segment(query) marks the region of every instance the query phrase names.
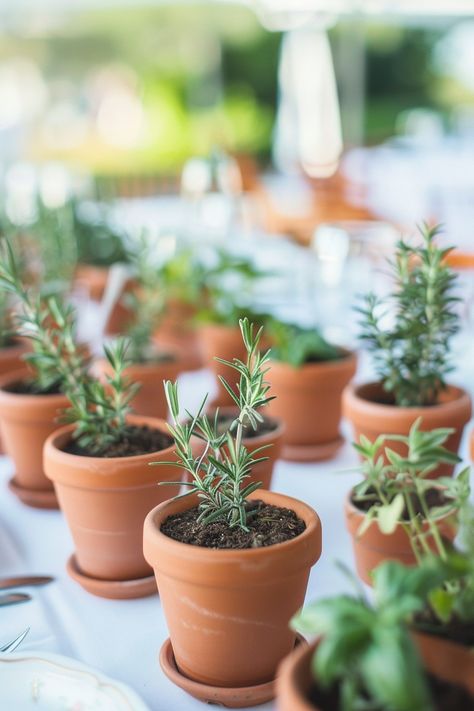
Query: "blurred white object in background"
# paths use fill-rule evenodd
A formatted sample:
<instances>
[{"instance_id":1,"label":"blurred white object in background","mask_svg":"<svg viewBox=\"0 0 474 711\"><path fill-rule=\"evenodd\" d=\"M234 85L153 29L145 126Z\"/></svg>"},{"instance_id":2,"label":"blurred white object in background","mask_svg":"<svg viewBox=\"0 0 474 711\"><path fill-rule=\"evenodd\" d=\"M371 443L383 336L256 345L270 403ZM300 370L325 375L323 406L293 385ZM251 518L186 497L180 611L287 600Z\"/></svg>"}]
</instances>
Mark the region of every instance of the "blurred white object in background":
<instances>
[{"instance_id":1,"label":"blurred white object in background","mask_svg":"<svg viewBox=\"0 0 474 711\"><path fill-rule=\"evenodd\" d=\"M328 19L319 19L317 26L287 32L282 43L279 72L280 101L275 132L274 153L275 164L283 172L292 172L300 165L310 177L328 177L336 171L343 148L339 105L331 52L326 30Z\"/></svg>"},{"instance_id":2,"label":"blurred white object in background","mask_svg":"<svg viewBox=\"0 0 474 711\"><path fill-rule=\"evenodd\" d=\"M200 158L192 158L187 161L183 168L181 180L181 195L191 206L187 228L189 233L201 238L215 240L228 233L237 217L240 199L242 192L242 178L236 159L217 149L208 159Z\"/></svg>"}]
</instances>

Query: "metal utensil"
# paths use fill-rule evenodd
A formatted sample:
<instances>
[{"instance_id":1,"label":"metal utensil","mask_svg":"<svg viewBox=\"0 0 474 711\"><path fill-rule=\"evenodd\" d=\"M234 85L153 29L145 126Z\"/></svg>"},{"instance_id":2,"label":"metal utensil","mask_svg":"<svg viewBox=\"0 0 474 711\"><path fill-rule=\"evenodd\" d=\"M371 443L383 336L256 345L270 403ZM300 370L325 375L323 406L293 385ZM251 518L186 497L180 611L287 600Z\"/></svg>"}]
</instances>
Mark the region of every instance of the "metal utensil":
<instances>
[{"instance_id":1,"label":"metal utensil","mask_svg":"<svg viewBox=\"0 0 474 711\"><path fill-rule=\"evenodd\" d=\"M51 582L55 579L50 576L38 576L35 575L31 576L22 576L6 578L0 578L0 591L14 588L32 586L42 586Z\"/></svg>"},{"instance_id":2,"label":"metal utensil","mask_svg":"<svg viewBox=\"0 0 474 711\"><path fill-rule=\"evenodd\" d=\"M9 593L4 595L0 595L0 607L26 602L32 599L30 595L22 593Z\"/></svg>"},{"instance_id":3,"label":"metal utensil","mask_svg":"<svg viewBox=\"0 0 474 711\"><path fill-rule=\"evenodd\" d=\"M28 633L30 628L28 627L19 635L13 640L1 646L0 647L0 652L6 653L15 651L21 643Z\"/></svg>"}]
</instances>

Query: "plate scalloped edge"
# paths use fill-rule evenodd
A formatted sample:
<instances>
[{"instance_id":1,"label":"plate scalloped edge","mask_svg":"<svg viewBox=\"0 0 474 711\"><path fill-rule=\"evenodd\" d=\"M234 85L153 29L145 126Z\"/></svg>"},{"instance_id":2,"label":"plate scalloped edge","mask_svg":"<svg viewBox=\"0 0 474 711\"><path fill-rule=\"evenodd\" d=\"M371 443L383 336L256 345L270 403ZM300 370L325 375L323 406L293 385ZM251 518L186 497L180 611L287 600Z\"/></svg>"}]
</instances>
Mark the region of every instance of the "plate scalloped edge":
<instances>
[{"instance_id":1,"label":"plate scalloped edge","mask_svg":"<svg viewBox=\"0 0 474 711\"><path fill-rule=\"evenodd\" d=\"M116 681L99 671L70 657L52 653L37 653L31 652L0 653L0 675L3 665L19 665L36 664L38 668L37 674L41 672L41 665L45 666L43 672L52 671L66 679L80 684L82 680L90 689L95 689L101 692L109 693L110 700L115 702L119 700L123 702L116 711L150 711L149 707L139 698L138 694L129 687L121 682ZM31 675L32 669L25 666L26 673ZM2 685L0 685L0 708L2 699ZM32 702L35 703L33 690Z\"/></svg>"}]
</instances>

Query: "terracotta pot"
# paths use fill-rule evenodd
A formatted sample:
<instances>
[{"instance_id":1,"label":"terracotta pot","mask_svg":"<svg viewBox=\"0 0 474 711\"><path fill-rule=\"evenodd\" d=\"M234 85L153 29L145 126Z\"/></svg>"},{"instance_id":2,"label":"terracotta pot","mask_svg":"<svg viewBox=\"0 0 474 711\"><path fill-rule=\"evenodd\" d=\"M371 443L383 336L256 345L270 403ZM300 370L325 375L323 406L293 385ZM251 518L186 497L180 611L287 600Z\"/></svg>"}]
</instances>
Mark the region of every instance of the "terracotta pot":
<instances>
[{"instance_id":1,"label":"terracotta pot","mask_svg":"<svg viewBox=\"0 0 474 711\"><path fill-rule=\"evenodd\" d=\"M234 404L231 398L219 380L219 376L223 376L229 383L235 390L238 379L238 373L229 367L218 362L215 357L221 358L232 361L234 358L245 359L246 352L239 327L232 327L212 324L201 327L199 331L199 340L204 363L215 375L217 383L217 395L212 402L213 406L230 406Z\"/></svg>"},{"instance_id":2,"label":"terracotta pot","mask_svg":"<svg viewBox=\"0 0 474 711\"><path fill-rule=\"evenodd\" d=\"M9 391L9 387L28 378L28 370L24 368L5 375L0 380L0 426L3 442L7 452L14 462L15 472L12 482L15 491L25 503L42 507L57 507L53 486L44 474L42 454L44 442L51 433L58 429L57 417L70 403L64 394L40 395L20 394ZM35 505L35 498L39 499Z\"/></svg>"},{"instance_id":3,"label":"terracotta pot","mask_svg":"<svg viewBox=\"0 0 474 711\"><path fill-rule=\"evenodd\" d=\"M101 301L103 296L108 279L109 271L108 267L97 266L83 263L77 265L75 272L75 282L77 286L86 290L91 300L96 301Z\"/></svg>"},{"instance_id":4,"label":"terracotta pot","mask_svg":"<svg viewBox=\"0 0 474 711\"><path fill-rule=\"evenodd\" d=\"M0 377L12 371L20 369L25 366L22 356L29 351L28 342L16 341L9 346L0 349ZM4 448L0 439L0 454L4 453Z\"/></svg>"},{"instance_id":5,"label":"terracotta pot","mask_svg":"<svg viewBox=\"0 0 474 711\"><path fill-rule=\"evenodd\" d=\"M402 526L398 524L393 534L388 535L381 532L376 521L373 521L363 534L359 535L360 528L365 518L365 513L357 508L351 501L352 491L345 502L345 512L346 526L352 538L357 573L365 583L372 585L370 573L385 560L395 560L405 565L416 565L416 560L408 536ZM439 520L439 529L445 538L453 540L456 534L456 528L450 520L450 515Z\"/></svg>"},{"instance_id":6,"label":"terracotta pot","mask_svg":"<svg viewBox=\"0 0 474 711\"><path fill-rule=\"evenodd\" d=\"M163 384L164 380L175 381L183 368L181 359L177 356L171 360L157 363L134 364L126 368L125 375L133 382L141 385L140 389L131 402L134 412L143 416L160 418L166 420L168 413L167 403ZM94 362L93 371L98 378L105 382L105 375L112 375L112 369L108 361L104 358Z\"/></svg>"},{"instance_id":7,"label":"terracotta pot","mask_svg":"<svg viewBox=\"0 0 474 711\"><path fill-rule=\"evenodd\" d=\"M256 456L265 456L269 458L265 461L260 463L253 467L248 482L260 482L263 489L270 489L273 471L276 463L280 456L285 428L284 424L279 420L275 420L276 425L275 429L258 436L250 437L248 436L243 438L243 444L250 453L263 446L268 447ZM231 407L220 407L219 412L223 415L236 415L236 410Z\"/></svg>"},{"instance_id":8,"label":"terracotta pot","mask_svg":"<svg viewBox=\"0 0 474 711\"><path fill-rule=\"evenodd\" d=\"M169 349L179 352L181 357L186 361L186 370L195 370L203 367L203 363L196 330L193 321L196 314L196 306L176 300L171 300L167 305L165 314L157 330L154 335L154 340L157 346L161 350L165 350Z\"/></svg>"},{"instance_id":9,"label":"terracotta pot","mask_svg":"<svg viewBox=\"0 0 474 711\"><path fill-rule=\"evenodd\" d=\"M159 529L167 517L196 505L198 498L192 497L168 502L154 509L146 518L144 530L144 550L146 559L153 566L177 666L183 677L216 687L251 687L273 680L279 662L295 645L295 634L288 625L290 619L303 603L310 569L321 555L321 525L318 515L307 505L295 499L261 489L250 496L254 499L261 499L269 504L292 509L307 523L305 531L294 539L265 548L218 550L184 544L165 536Z\"/></svg>"},{"instance_id":10,"label":"terracotta pot","mask_svg":"<svg viewBox=\"0 0 474 711\"><path fill-rule=\"evenodd\" d=\"M270 383L271 393L276 398L270 402L267 408L268 415L282 419L286 426L282 455L284 459L299 461L315 461L333 456L343 442L339 429L341 417L341 399L342 391L356 371L356 354L349 353L342 360L308 364L295 368L287 363L272 361L265 379Z\"/></svg>"},{"instance_id":11,"label":"terracotta pot","mask_svg":"<svg viewBox=\"0 0 474 711\"><path fill-rule=\"evenodd\" d=\"M105 267L83 264L81 264L76 267L75 278L76 286L85 288L91 300L99 302L102 301L109 277L109 268ZM106 325L105 330L107 334L113 334L122 333L125 329L132 316L129 308L119 299L113 308ZM128 279L124 285L123 293L130 292L136 288L136 281L132 279Z\"/></svg>"},{"instance_id":12,"label":"terracotta pot","mask_svg":"<svg viewBox=\"0 0 474 711\"><path fill-rule=\"evenodd\" d=\"M312 660L317 644L315 643L310 646L300 647L288 656L279 667L277 681L277 711L321 711L315 705L308 700L309 692L315 683L311 666ZM428 636L416 634L415 639L425 668L427 672L446 681L466 688L474 697L474 656L468 648L464 649L463 656L459 655L459 666L450 663L451 660L437 656L436 639Z\"/></svg>"},{"instance_id":13,"label":"terracotta pot","mask_svg":"<svg viewBox=\"0 0 474 711\"><path fill-rule=\"evenodd\" d=\"M63 451L72 438L73 425L69 425L53 433L44 444L44 464L47 477L54 483L60 505L71 531L75 546L75 561L79 570L90 578L101 580L121 581L139 579L150 575L151 571L143 556L142 547L142 529L146 514L155 506L178 493L179 486L158 486L158 481L173 481L179 478L179 471L173 466L147 466L150 462L174 460L174 446L152 453L126 457L103 458L74 455ZM129 416L130 424L145 425L167 432L166 423L161 420L136 416Z\"/></svg>"},{"instance_id":14,"label":"terracotta pot","mask_svg":"<svg viewBox=\"0 0 474 711\"><path fill-rule=\"evenodd\" d=\"M474 656L472 648L434 635L413 631L413 636L424 661L426 668L437 677L466 688L474 698Z\"/></svg>"},{"instance_id":15,"label":"terracotta pot","mask_svg":"<svg viewBox=\"0 0 474 711\"><path fill-rule=\"evenodd\" d=\"M445 446L452 452L457 454L464 427L471 417L471 399L465 390L450 385L441 395L440 404L429 407L413 407L407 408L384 404L380 404L377 400L383 398L384 392L381 383L372 382L361 385L349 385L343 393L343 414L351 421L354 432L354 440L358 443L361 433L373 442L380 434L408 435L410 428L417 418L422 417L421 429L426 430L450 427L456 430L448 439ZM454 467L443 463L431 476L448 476L453 473ZM386 445L401 454L406 454L406 448L402 443L390 442Z\"/></svg>"}]
</instances>

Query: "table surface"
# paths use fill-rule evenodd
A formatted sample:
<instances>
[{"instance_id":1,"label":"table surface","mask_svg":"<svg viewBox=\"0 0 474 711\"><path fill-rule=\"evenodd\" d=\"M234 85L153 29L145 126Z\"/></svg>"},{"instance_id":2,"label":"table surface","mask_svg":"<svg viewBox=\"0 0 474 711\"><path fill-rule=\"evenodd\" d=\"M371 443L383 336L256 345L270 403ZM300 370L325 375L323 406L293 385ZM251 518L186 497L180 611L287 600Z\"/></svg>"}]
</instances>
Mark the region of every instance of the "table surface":
<instances>
[{"instance_id":1,"label":"table surface","mask_svg":"<svg viewBox=\"0 0 474 711\"><path fill-rule=\"evenodd\" d=\"M85 592L66 575L65 562L74 548L62 512L34 510L23 505L7 490L6 483L12 472L12 463L4 456L0 463L0 574L52 574L57 579L53 584L35 591L32 603L3 608L0 641L11 639L29 625L29 635L21 647L21 651L54 652L73 657L132 687L148 704L152 711L167 711L172 708L187 711L202 709L202 705L169 682L160 669L157 659L159 648L168 635L158 596L133 601L114 601L97 598ZM353 567L350 539L345 529L343 515L343 501L348 492L359 476L349 469L357 463L351 445L347 442L334 460L317 464L299 464L279 461L276 466L272 488L305 501L315 508L323 522L323 555L311 572L306 600L311 600L349 590L350 584L335 565L335 561L341 561ZM203 393L214 387L211 374L206 371L183 374L180 379L180 387L185 405L194 407ZM474 371L471 360L469 373L455 373L455 381L474 384ZM468 426L461 453L466 456ZM343 433L350 438L347 423L343 423ZM276 708L275 703L259 707L266 710ZM362 367L358 374L365 376L366 367Z\"/></svg>"}]
</instances>

